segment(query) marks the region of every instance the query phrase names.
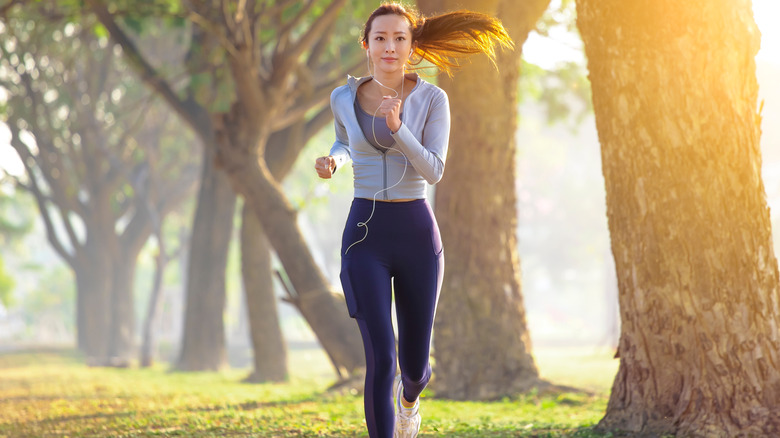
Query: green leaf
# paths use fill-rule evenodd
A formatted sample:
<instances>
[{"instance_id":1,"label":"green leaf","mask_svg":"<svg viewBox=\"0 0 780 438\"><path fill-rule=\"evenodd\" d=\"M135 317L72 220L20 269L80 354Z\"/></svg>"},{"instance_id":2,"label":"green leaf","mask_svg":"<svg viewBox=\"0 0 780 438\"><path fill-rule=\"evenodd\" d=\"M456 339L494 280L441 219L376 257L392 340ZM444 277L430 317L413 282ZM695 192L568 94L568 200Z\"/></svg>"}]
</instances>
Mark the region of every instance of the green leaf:
<instances>
[{"instance_id":1,"label":"green leaf","mask_svg":"<svg viewBox=\"0 0 780 438\"><path fill-rule=\"evenodd\" d=\"M96 23L92 28L93 33L100 39L107 38L109 37L109 33L108 31L102 24Z\"/></svg>"}]
</instances>

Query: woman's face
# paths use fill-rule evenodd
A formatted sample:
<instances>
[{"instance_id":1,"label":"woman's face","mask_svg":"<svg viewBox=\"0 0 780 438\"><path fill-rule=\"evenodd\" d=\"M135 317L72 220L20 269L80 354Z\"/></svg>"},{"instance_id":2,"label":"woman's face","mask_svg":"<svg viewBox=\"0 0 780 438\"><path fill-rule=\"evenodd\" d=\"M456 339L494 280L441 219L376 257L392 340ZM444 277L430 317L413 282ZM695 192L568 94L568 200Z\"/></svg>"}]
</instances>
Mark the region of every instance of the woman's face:
<instances>
[{"instance_id":1,"label":"woman's face","mask_svg":"<svg viewBox=\"0 0 780 438\"><path fill-rule=\"evenodd\" d=\"M409 22L403 16L392 14L378 16L373 20L368 37L368 55L374 66L373 70L380 70L386 73L392 73L398 71L403 71L403 67L410 57L412 48L412 41Z\"/></svg>"}]
</instances>

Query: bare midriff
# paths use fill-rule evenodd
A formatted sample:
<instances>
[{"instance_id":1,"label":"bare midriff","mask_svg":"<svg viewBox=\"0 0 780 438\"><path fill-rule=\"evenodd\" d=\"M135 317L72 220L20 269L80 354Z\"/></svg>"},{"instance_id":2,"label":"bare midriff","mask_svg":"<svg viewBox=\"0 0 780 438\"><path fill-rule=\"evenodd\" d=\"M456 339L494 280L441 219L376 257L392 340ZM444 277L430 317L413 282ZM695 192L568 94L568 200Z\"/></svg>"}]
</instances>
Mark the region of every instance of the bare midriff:
<instances>
[{"instance_id":1,"label":"bare midriff","mask_svg":"<svg viewBox=\"0 0 780 438\"><path fill-rule=\"evenodd\" d=\"M376 201L381 202L408 202L417 200L419 198L404 198L402 199L394 199L390 200L376 199ZM373 200L374 199L362 198L363 199Z\"/></svg>"}]
</instances>

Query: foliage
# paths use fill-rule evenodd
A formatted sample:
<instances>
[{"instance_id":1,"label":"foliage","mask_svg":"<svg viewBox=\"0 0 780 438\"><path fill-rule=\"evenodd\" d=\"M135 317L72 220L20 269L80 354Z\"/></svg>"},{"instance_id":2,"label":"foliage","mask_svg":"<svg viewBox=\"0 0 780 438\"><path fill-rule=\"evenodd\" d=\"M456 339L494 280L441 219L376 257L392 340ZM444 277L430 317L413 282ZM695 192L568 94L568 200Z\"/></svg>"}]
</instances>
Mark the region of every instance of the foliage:
<instances>
[{"instance_id":1,"label":"foliage","mask_svg":"<svg viewBox=\"0 0 780 438\"><path fill-rule=\"evenodd\" d=\"M11 188L8 194L0 185L0 245L5 245L17 241L32 230L33 224L34 213L30 205L21 201L16 192ZM3 180L0 180L1 185Z\"/></svg>"},{"instance_id":2,"label":"foliage","mask_svg":"<svg viewBox=\"0 0 780 438\"><path fill-rule=\"evenodd\" d=\"M83 242L83 225L89 223L90 205L97 205L107 195L116 226L118 232L151 202L163 203L169 189L193 172L198 155L191 152L192 135L171 124L172 116L148 94L141 82L130 73L119 52L112 47L106 38L96 37L91 31L94 21L85 16L76 21L54 15L50 2L40 2L32 6L16 10L0 28L4 43L0 47L0 91L10 97L2 115L12 132L12 144L27 166L27 175L17 181L18 186L36 194L45 220L58 219L68 231L70 241L63 247L78 248ZM159 36L155 41L142 41L155 50L165 52L169 59L177 44Z\"/></svg>"},{"instance_id":3,"label":"foliage","mask_svg":"<svg viewBox=\"0 0 780 438\"><path fill-rule=\"evenodd\" d=\"M587 70L584 59L561 62L553 67L543 67L524 61L519 83L519 93L522 101L531 100L539 101L546 107L547 124L567 124L572 131L579 126L587 116L593 113L590 84L587 77ZM553 33L579 34L576 25L576 10L573 0L560 0L553 3L537 24L535 31L543 37L554 38Z\"/></svg>"},{"instance_id":4,"label":"foliage","mask_svg":"<svg viewBox=\"0 0 780 438\"><path fill-rule=\"evenodd\" d=\"M233 103L238 99L230 59L237 43L228 36L237 24L237 2L223 2L221 7L216 4L179 2L170 0L153 0L141 3L124 0L114 0L107 3L112 16L131 36L142 37L163 32L180 34L183 41L189 45L184 71L178 71L162 62L158 72L163 79L175 84L176 90L182 100L192 99L211 113L224 113L229 111ZM250 21L255 20L250 26L255 33L242 42L256 47L258 76L267 81L279 61L284 62L276 51L282 46L290 44L289 36L299 37L308 30L328 6L328 2L314 1L310 2L257 2ZM358 51L359 23L355 17L367 15L367 2L351 1L350 13L342 14L334 27L341 30L326 35L323 42L329 41L301 54L302 57L326 59L311 72L297 74L295 88L309 88L313 77L316 82L338 70L334 68L340 61L348 59ZM109 32L99 23L93 29L98 36L107 37ZM138 47L143 57L149 57L143 47ZM70 15L74 14L72 6L64 10ZM354 40L351 48L347 40Z\"/></svg>"},{"instance_id":5,"label":"foliage","mask_svg":"<svg viewBox=\"0 0 780 438\"><path fill-rule=\"evenodd\" d=\"M521 98L539 101L546 110L547 124L562 124L567 125L573 130L580 126L587 117L593 113L590 84L587 78L586 65L577 62L569 61L558 64L554 69L546 69L524 61L522 74L519 83Z\"/></svg>"},{"instance_id":6,"label":"foliage","mask_svg":"<svg viewBox=\"0 0 780 438\"><path fill-rule=\"evenodd\" d=\"M14 302L11 294L15 286L15 283L13 279L6 271L4 262L2 257L0 257L0 304L7 308L11 306Z\"/></svg>"},{"instance_id":7,"label":"foliage","mask_svg":"<svg viewBox=\"0 0 780 438\"><path fill-rule=\"evenodd\" d=\"M4 377L0 382L0 435L21 436L67 435L72 436L186 436L190 437L233 436L319 437L365 436L362 399L359 395L330 393L325 390L330 380L318 374L306 374L298 367L290 383L250 385L239 383L245 372L237 370L220 373L171 373L159 366L148 369L126 369L87 368L72 352L39 351L0 355L0 371ZM421 437L512 437L565 436L586 437L609 436L596 433L592 428L606 407L605 394L589 395L582 393L530 393L520 397L492 402L456 402L437 399L428 391L424 397ZM294 350L292 360L300 364L308 361L303 352Z\"/></svg>"},{"instance_id":8,"label":"foliage","mask_svg":"<svg viewBox=\"0 0 780 438\"><path fill-rule=\"evenodd\" d=\"M34 213L29 203L25 203L23 198L11 186L7 192L0 177L0 249L7 247L15 248L21 245L23 237L32 231ZM4 263L2 254L0 254L0 304L7 308L11 307L15 302L13 294L16 282ZM0 168L0 175L4 172Z\"/></svg>"},{"instance_id":9,"label":"foliage","mask_svg":"<svg viewBox=\"0 0 780 438\"><path fill-rule=\"evenodd\" d=\"M62 264L46 270L41 270L38 284L36 288L30 291L21 298L19 305L25 309L26 324L31 332L32 337L40 339L71 339L75 329L75 284L72 272Z\"/></svg>"}]
</instances>

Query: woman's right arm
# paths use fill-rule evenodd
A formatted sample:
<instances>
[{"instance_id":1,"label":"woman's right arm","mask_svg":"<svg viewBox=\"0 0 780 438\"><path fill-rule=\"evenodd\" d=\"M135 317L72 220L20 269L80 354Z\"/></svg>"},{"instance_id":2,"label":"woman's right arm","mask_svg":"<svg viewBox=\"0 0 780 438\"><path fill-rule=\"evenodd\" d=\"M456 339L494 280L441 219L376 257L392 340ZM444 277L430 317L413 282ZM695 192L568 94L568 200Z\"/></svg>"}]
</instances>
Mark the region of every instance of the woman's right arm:
<instances>
[{"instance_id":1,"label":"woman's right arm","mask_svg":"<svg viewBox=\"0 0 780 438\"><path fill-rule=\"evenodd\" d=\"M328 156L318 157L315 163L315 168L318 172L318 176L324 179L329 179L338 168L349 161L351 158L349 147L349 141L346 129L340 117L336 102L337 95L341 88L337 88L331 95L331 109L334 115L334 126L336 139L332 147Z\"/></svg>"}]
</instances>

